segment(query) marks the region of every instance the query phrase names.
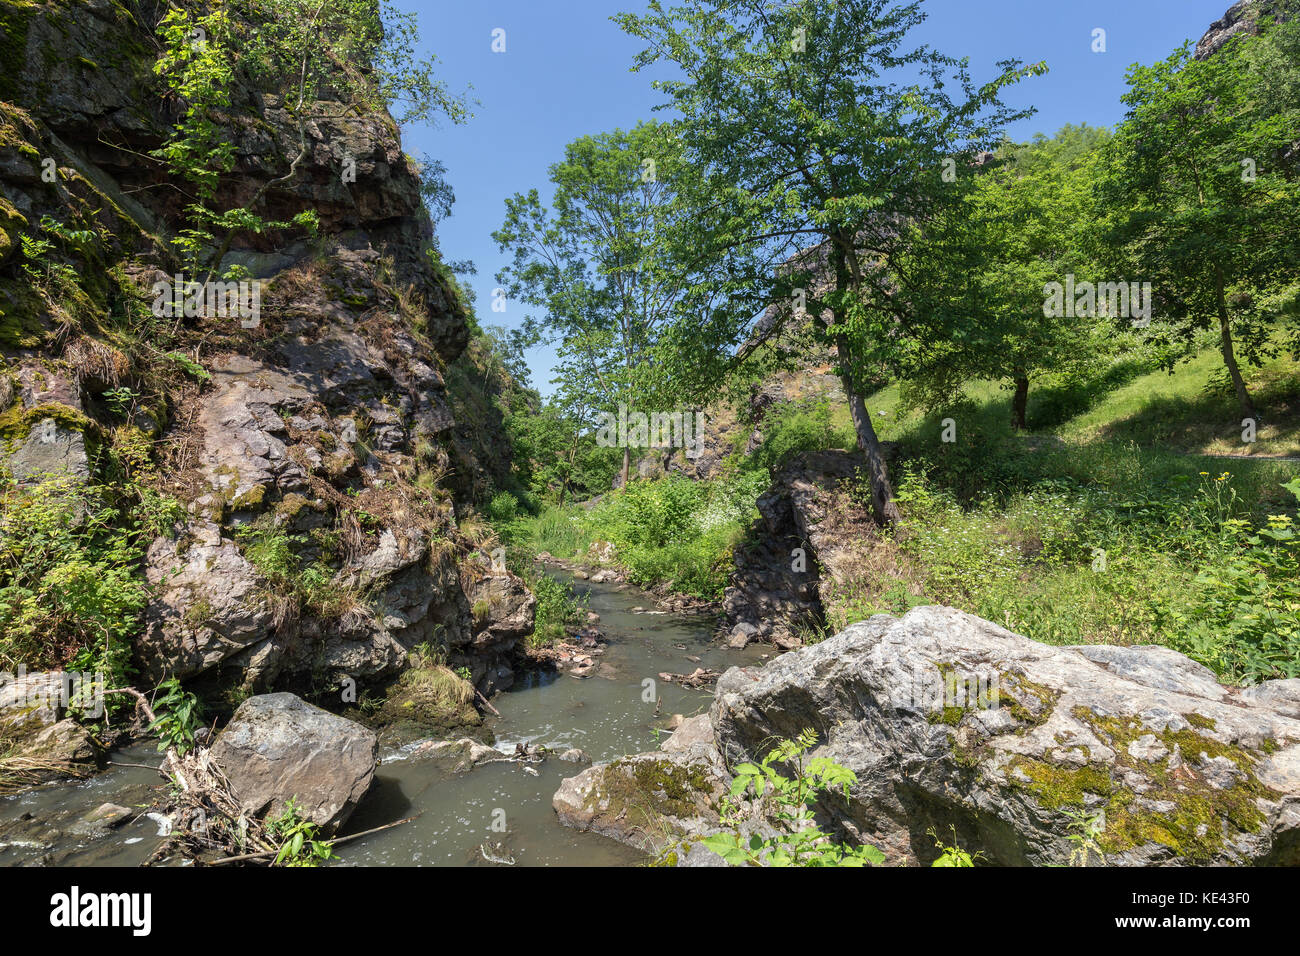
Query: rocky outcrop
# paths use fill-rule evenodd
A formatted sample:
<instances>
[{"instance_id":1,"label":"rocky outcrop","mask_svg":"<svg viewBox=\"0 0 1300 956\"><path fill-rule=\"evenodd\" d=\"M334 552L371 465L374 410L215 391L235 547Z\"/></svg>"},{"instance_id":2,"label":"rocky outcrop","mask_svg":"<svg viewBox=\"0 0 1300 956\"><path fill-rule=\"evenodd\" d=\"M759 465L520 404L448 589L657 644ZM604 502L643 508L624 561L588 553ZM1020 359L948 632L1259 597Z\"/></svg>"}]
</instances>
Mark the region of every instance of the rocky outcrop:
<instances>
[{"instance_id":1,"label":"rocky outcrop","mask_svg":"<svg viewBox=\"0 0 1300 956\"><path fill-rule=\"evenodd\" d=\"M241 704L231 721L220 733L209 754L229 782L233 795L248 814L273 820L283 812L288 801L293 798L303 818L318 824L325 833L332 834L345 822L370 787L377 762L378 746L377 736L365 727L317 708L291 694L281 693L253 697Z\"/></svg>"},{"instance_id":2,"label":"rocky outcrop","mask_svg":"<svg viewBox=\"0 0 1300 956\"><path fill-rule=\"evenodd\" d=\"M856 624L820 644L782 655L762 668L732 668L720 678L706 727L693 724L683 742L686 754L701 754L688 814L668 812L656 803L656 791L637 788L637 768L674 768L684 755L656 753L595 766L563 784L554 801L561 820L643 846L638 827L680 836L676 864L709 865L718 861L691 838L690 827L708 819L707 796L727 786L725 770L711 776L707 769L763 757L777 738L793 738L809 727L819 736L811 757L827 757L857 774L846 800L836 794L820 806L827 824L841 839L877 845L892 864L929 863L937 852L929 832L954 833L957 844L995 865L1294 865L1300 862L1300 680L1274 681L1249 689L1222 686L1206 668L1165 647L1046 646L949 607L921 607L897 619L884 614ZM647 784L660 771L640 770ZM711 832L707 822L694 835Z\"/></svg>"},{"instance_id":3,"label":"rocky outcrop","mask_svg":"<svg viewBox=\"0 0 1300 956\"><path fill-rule=\"evenodd\" d=\"M1214 54L1232 37L1244 34L1249 35L1258 33L1260 21L1264 18L1271 18L1279 22L1291 19L1300 12L1300 5L1293 0L1239 0L1226 11L1223 17L1213 23L1195 46L1195 58L1203 59Z\"/></svg>"},{"instance_id":4,"label":"rocky outcrop","mask_svg":"<svg viewBox=\"0 0 1300 956\"><path fill-rule=\"evenodd\" d=\"M388 681L402 669L413 646L434 642L486 692L508 685L512 644L531 629L531 606L523 583L504 571L467 595L462 568L474 550L456 530L473 496L487 493L500 468L468 467L499 432L501 411L487 395L469 432L451 410L470 406L472 397L448 395L448 367L458 365L458 388L481 387L462 367L470 330L466 311L437 251L415 161L404 152L397 126L388 114L321 102L305 127L306 153L295 166L300 132L279 87L236 70L228 107L215 117L233 148L233 168L219 177L219 210L239 206L268 186L256 213L283 222L310 211L320 223L315 235L297 227L237 232L219 268L237 267L260 284L260 313L252 322L220 314L159 318L154 289L186 271L175 242L187 227L188 186L152 156L168 137L181 105L157 85L157 5L132 2L55 0L0 9L0 37L10 69L0 84L0 468L26 487L55 474L113 484L130 480L177 501L185 514L149 544L143 570L152 594L134 650L140 674L153 681L172 675L260 689ZM23 237L49 244L37 262L20 252ZM489 614L477 619L472 608L486 598Z\"/></svg>"},{"instance_id":5,"label":"rocky outcrop","mask_svg":"<svg viewBox=\"0 0 1300 956\"><path fill-rule=\"evenodd\" d=\"M846 488L855 480L861 460L853 453L830 451L800 454L777 473L770 488L756 501L760 516L735 552L735 572L723 598L726 636L733 646L742 647L750 641L766 641L784 648L800 646L806 637L825 628L827 608L862 560L863 541L870 541L875 524L866 508Z\"/></svg>"}]
</instances>

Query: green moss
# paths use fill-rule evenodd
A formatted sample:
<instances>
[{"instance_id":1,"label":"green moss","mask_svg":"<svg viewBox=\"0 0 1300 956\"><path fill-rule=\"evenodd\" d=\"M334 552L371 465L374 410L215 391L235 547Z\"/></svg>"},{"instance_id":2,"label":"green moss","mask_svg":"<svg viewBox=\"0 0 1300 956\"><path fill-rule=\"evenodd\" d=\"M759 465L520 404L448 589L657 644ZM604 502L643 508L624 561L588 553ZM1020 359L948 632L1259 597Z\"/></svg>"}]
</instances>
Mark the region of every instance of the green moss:
<instances>
[{"instance_id":1,"label":"green moss","mask_svg":"<svg viewBox=\"0 0 1300 956\"><path fill-rule=\"evenodd\" d=\"M954 706L946 706L941 709L927 715L927 720L932 724L942 724L955 727L959 725L962 719L968 712L966 708Z\"/></svg>"},{"instance_id":2,"label":"green moss","mask_svg":"<svg viewBox=\"0 0 1300 956\"><path fill-rule=\"evenodd\" d=\"M1099 715L1081 706L1072 711L1116 752L1116 764L1142 774L1152 785L1139 795L1127 787L1113 787L1105 809L1105 830L1097 842L1105 853L1118 853L1149 844L1163 845L1188 862L1199 863L1215 860L1233 834L1258 832L1266 819L1258 806L1258 800L1276 800L1280 795L1260 782L1255 769L1260 755L1248 749L1208 735L1217 722L1201 715L1186 715L1190 727L1154 731L1134 719ZM1154 762L1140 761L1128 756L1128 744L1150 733L1172 754L1181 754L1182 764L1171 769L1169 759ZM1213 787L1196 767L1204 760L1218 758L1229 760L1241 774L1237 782L1226 790ZM1164 809L1152 809L1163 803Z\"/></svg>"},{"instance_id":3,"label":"green moss","mask_svg":"<svg viewBox=\"0 0 1300 956\"><path fill-rule=\"evenodd\" d=\"M33 349L41 347L45 341L47 330L42 317L47 307L42 299L29 284L17 282L2 282L0 286L0 346L18 349Z\"/></svg>"},{"instance_id":4,"label":"green moss","mask_svg":"<svg viewBox=\"0 0 1300 956\"><path fill-rule=\"evenodd\" d=\"M1115 786L1109 774L1103 770L1091 765L1080 767L1069 767L1024 757L1016 757L1008 766L1008 774L1014 786L1021 786L1033 792L1040 805L1050 809L1085 806L1087 793L1106 798L1113 793ZM1020 779L1016 771L1028 778L1028 782Z\"/></svg>"},{"instance_id":5,"label":"green moss","mask_svg":"<svg viewBox=\"0 0 1300 956\"><path fill-rule=\"evenodd\" d=\"M263 503L266 491L265 486L259 484L253 486L242 494L230 499L227 506L233 511L258 509Z\"/></svg>"},{"instance_id":6,"label":"green moss","mask_svg":"<svg viewBox=\"0 0 1300 956\"><path fill-rule=\"evenodd\" d=\"M214 610L210 602L205 599L199 599L188 606L182 616L183 622L192 629L196 629L204 625L211 619Z\"/></svg>"},{"instance_id":7,"label":"green moss","mask_svg":"<svg viewBox=\"0 0 1300 956\"><path fill-rule=\"evenodd\" d=\"M290 493L282 498L275 506L275 514L289 521L293 519L312 503L304 496L297 493Z\"/></svg>"},{"instance_id":8,"label":"green moss","mask_svg":"<svg viewBox=\"0 0 1300 956\"><path fill-rule=\"evenodd\" d=\"M9 65L6 69L0 72L0 99L13 101L26 72L23 67L27 60L27 45L30 21L36 5L19 0L10 0L0 6L0 60Z\"/></svg>"},{"instance_id":9,"label":"green moss","mask_svg":"<svg viewBox=\"0 0 1300 956\"><path fill-rule=\"evenodd\" d=\"M27 438L33 426L46 419L52 419L61 427L71 431L90 432L94 426L94 422L81 412L65 404L54 402L41 404L25 410L20 403L16 403L9 409L0 415L0 437L11 445L20 443Z\"/></svg>"},{"instance_id":10,"label":"green moss","mask_svg":"<svg viewBox=\"0 0 1300 956\"><path fill-rule=\"evenodd\" d=\"M636 823L655 823L659 818L668 817L683 819L701 815L700 796L712 804L712 789L710 777L701 766L683 765L667 757L642 756L638 758L621 758L612 762L601 776L599 784L591 789L584 804L586 809L617 817L631 815Z\"/></svg>"},{"instance_id":11,"label":"green moss","mask_svg":"<svg viewBox=\"0 0 1300 956\"><path fill-rule=\"evenodd\" d=\"M999 672L999 683L995 689L997 696L997 706L1007 708L1015 719L1025 725L1020 731L1021 733L1045 721L1050 715L1060 694L1044 685L1035 683L1021 674L1010 672Z\"/></svg>"},{"instance_id":12,"label":"green moss","mask_svg":"<svg viewBox=\"0 0 1300 956\"><path fill-rule=\"evenodd\" d=\"M442 734L482 725L482 717L474 707L475 692L472 684L443 664L408 668L388 690L387 699L371 719L371 723L381 727L404 725L420 729L419 736L427 736L432 732Z\"/></svg>"}]
</instances>

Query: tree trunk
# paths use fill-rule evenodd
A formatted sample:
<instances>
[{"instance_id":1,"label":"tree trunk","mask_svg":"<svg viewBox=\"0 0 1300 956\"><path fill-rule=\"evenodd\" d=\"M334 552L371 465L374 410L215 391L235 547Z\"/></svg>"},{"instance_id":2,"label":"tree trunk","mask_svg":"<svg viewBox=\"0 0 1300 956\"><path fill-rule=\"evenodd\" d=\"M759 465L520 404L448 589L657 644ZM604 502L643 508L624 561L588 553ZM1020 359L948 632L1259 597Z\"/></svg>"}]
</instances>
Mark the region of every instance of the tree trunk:
<instances>
[{"instance_id":1,"label":"tree trunk","mask_svg":"<svg viewBox=\"0 0 1300 956\"><path fill-rule=\"evenodd\" d=\"M621 474L622 486L625 490L628 486L630 470L630 449L626 444L623 449L623 457Z\"/></svg>"},{"instance_id":2,"label":"tree trunk","mask_svg":"<svg viewBox=\"0 0 1300 956\"><path fill-rule=\"evenodd\" d=\"M1014 378L1015 390L1012 405L1012 424L1014 429L1023 431L1026 427L1026 414L1029 385L1028 378L1022 373L1018 373Z\"/></svg>"},{"instance_id":3,"label":"tree trunk","mask_svg":"<svg viewBox=\"0 0 1300 956\"><path fill-rule=\"evenodd\" d=\"M1258 420L1255 409L1236 360L1231 332L1230 319L1226 303L1222 270L1216 265L1215 270L1216 290L1220 327L1221 352L1232 382L1242 417L1254 420L1258 426Z\"/></svg>"},{"instance_id":4,"label":"tree trunk","mask_svg":"<svg viewBox=\"0 0 1300 956\"><path fill-rule=\"evenodd\" d=\"M836 345L841 368L841 379L846 395L859 446L867 460L868 475L871 487L873 516L882 527L895 527L901 520L901 514L894 502L885 459L868 410L863 399L854 386L851 373L852 355L846 335L836 335Z\"/></svg>"}]
</instances>

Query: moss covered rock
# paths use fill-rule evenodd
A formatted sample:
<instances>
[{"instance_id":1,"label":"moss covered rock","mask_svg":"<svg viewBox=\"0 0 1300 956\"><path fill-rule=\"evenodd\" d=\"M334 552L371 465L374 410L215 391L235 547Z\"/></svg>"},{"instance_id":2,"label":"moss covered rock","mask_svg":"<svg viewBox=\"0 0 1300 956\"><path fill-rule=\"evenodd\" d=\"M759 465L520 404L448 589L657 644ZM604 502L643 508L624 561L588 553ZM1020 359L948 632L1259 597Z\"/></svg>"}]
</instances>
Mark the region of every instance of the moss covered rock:
<instances>
[{"instance_id":1,"label":"moss covered rock","mask_svg":"<svg viewBox=\"0 0 1300 956\"><path fill-rule=\"evenodd\" d=\"M928 862L935 852L926 831L955 832L957 844L998 864L1220 865L1300 863L1300 681L1276 681L1251 689L1222 686L1206 668L1165 647L1046 646L949 607L922 607L898 619L883 614L852 626L819 645L784 655L762 668L733 669L720 678L710 718L717 744L735 760L762 754L772 738L791 737L807 726L819 732L822 741L812 755L830 758L858 774L848 800L825 807L846 833L883 848L897 862Z\"/></svg>"},{"instance_id":2,"label":"moss covered rock","mask_svg":"<svg viewBox=\"0 0 1300 956\"><path fill-rule=\"evenodd\" d=\"M567 826L601 834L653 854L691 834L708 830L718 823L718 803L726 792L728 778L715 750L710 743L693 745L676 751L662 751L625 757L606 763L596 764L576 776L563 781L552 802L560 821Z\"/></svg>"}]
</instances>

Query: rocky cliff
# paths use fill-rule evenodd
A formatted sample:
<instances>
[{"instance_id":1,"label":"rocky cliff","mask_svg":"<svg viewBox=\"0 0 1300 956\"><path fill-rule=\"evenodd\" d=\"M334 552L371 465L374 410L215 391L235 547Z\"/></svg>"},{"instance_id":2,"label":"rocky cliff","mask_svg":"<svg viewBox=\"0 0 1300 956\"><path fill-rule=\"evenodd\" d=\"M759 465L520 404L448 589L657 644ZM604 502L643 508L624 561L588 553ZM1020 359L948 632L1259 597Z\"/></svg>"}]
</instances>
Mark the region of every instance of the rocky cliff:
<instances>
[{"instance_id":1,"label":"rocky cliff","mask_svg":"<svg viewBox=\"0 0 1300 956\"><path fill-rule=\"evenodd\" d=\"M397 125L387 113L323 103L305 129L305 157L294 166L300 136L277 83L238 77L218 118L234 162L215 190L219 204L234 208L262 191L262 213L282 226L237 232L219 268L259 282L260 315L160 314L158 290L185 272L178 250L191 191L155 155L186 106L161 88L153 70L161 49L154 30L165 3L94 1L0 4L0 429L9 496L40 491L57 474L102 490L118 509L116 521L157 526L143 546L144 605L133 620L131 659L142 678L211 676L228 685L333 687L391 677L418 643L443 646L450 666L467 668L482 691L509 684L513 643L531 630L533 601L523 584L479 553L485 537L462 526L470 497L490 484L492 452L458 430L446 379L474 332L453 280L440 264L415 162L403 152ZM311 212L319 226L287 224Z\"/></svg>"},{"instance_id":2,"label":"rocky cliff","mask_svg":"<svg viewBox=\"0 0 1300 956\"><path fill-rule=\"evenodd\" d=\"M1258 34L1263 19L1271 19L1278 22L1290 19L1300 13L1300 5L1293 0L1239 0L1225 12L1224 16L1212 23L1195 47L1195 55L1199 60L1210 56L1232 37L1242 34Z\"/></svg>"}]
</instances>

